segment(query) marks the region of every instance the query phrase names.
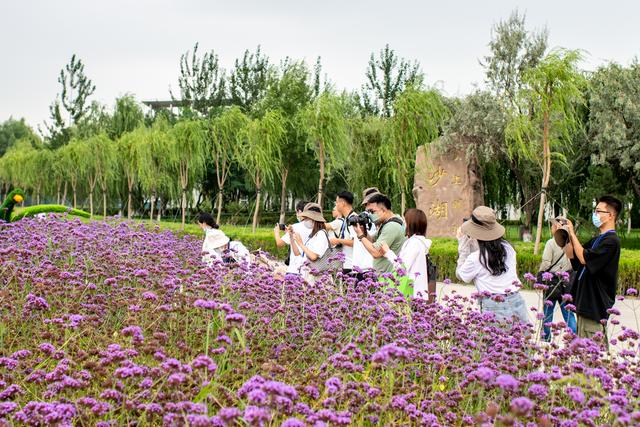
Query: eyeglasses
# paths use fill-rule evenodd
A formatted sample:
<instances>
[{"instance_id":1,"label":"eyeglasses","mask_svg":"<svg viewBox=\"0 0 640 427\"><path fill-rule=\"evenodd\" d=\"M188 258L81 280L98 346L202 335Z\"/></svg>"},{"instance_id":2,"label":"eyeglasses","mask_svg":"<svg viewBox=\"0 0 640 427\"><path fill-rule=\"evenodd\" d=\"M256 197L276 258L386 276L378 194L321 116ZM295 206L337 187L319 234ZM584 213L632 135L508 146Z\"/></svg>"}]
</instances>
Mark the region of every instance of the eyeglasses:
<instances>
[{"instance_id":1,"label":"eyeglasses","mask_svg":"<svg viewBox=\"0 0 640 427\"><path fill-rule=\"evenodd\" d=\"M612 212L600 210L595 210L595 213L602 214L600 213L605 213L609 214Z\"/></svg>"}]
</instances>

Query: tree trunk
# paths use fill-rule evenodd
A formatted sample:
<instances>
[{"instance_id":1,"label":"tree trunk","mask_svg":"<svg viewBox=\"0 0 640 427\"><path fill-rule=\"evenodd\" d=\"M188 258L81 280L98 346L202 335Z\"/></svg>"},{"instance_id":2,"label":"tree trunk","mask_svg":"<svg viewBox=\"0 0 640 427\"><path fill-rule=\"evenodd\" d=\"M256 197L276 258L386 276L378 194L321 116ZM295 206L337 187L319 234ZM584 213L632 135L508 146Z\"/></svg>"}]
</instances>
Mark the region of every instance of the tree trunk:
<instances>
[{"instance_id":1,"label":"tree trunk","mask_svg":"<svg viewBox=\"0 0 640 427\"><path fill-rule=\"evenodd\" d=\"M133 215L132 196L133 182L132 178L128 178L128 209L127 216L128 220L131 220Z\"/></svg>"},{"instance_id":2,"label":"tree trunk","mask_svg":"<svg viewBox=\"0 0 640 427\"><path fill-rule=\"evenodd\" d=\"M39 205L40 203L40 189L38 189L40 188L36 189L36 204Z\"/></svg>"},{"instance_id":3,"label":"tree trunk","mask_svg":"<svg viewBox=\"0 0 640 427\"><path fill-rule=\"evenodd\" d=\"M217 198L217 208L216 223L220 225L221 217L221 213L223 201L223 190L224 189L220 188Z\"/></svg>"},{"instance_id":4,"label":"tree trunk","mask_svg":"<svg viewBox=\"0 0 640 427\"><path fill-rule=\"evenodd\" d=\"M181 212L181 230L184 230L186 217L186 207L187 203L186 188L183 188L182 191Z\"/></svg>"},{"instance_id":5,"label":"tree trunk","mask_svg":"<svg viewBox=\"0 0 640 427\"><path fill-rule=\"evenodd\" d=\"M544 209L545 205L547 188L550 180L551 164L551 157L549 141L549 113L545 111L543 121L543 175L539 209L535 242L534 247L534 254L537 255L539 251L544 215Z\"/></svg>"},{"instance_id":6,"label":"tree trunk","mask_svg":"<svg viewBox=\"0 0 640 427\"><path fill-rule=\"evenodd\" d=\"M107 194L106 190L102 189L103 207L103 219L107 217Z\"/></svg>"},{"instance_id":7,"label":"tree trunk","mask_svg":"<svg viewBox=\"0 0 640 427\"><path fill-rule=\"evenodd\" d=\"M58 183L56 186L56 202L57 204L61 204L61 199L60 201L61 193L61 183Z\"/></svg>"},{"instance_id":8,"label":"tree trunk","mask_svg":"<svg viewBox=\"0 0 640 427\"><path fill-rule=\"evenodd\" d=\"M282 172L281 177L282 184L281 185L280 213L279 223L285 223L286 198L286 185L288 174L288 169L284 168Z\"/></svg>"},{"instance_id":9,"label":"tree trunk","mask_svg":"<svg viewBox=\"0 0 640 427\"><path fill-rule=\"evenodd\" d=\"M252 228L252 232L255 233L257 228L259 211L260 207L261 194L261 190L259 186L256 191L256 201L254 213L253 218Z\"/></svg>"},{"instance_id":10,"label":"tree trunk","mask_svg":"<svg viewBox=\"0 0 640 427\"><path fill-rule=\"evenodd\" d=\"M93 192L94 191L90 190L89 195L90 214L90 218L94 217L93 216L94 211L93 208Z\"/></svg>"},{"instance_id":11,"label":"tree trunk","mask_svg":"<svg viewBox=\"0 0 640 427\"><path fill-rule=\"evenodd\" d=\"M401 196L401 209L399 213L402 215L404 214L406 205L406 196L404 191L402 191Z\"/></svg>"},{"instance_id":12,"label":"tree trunk","mask_svg":"<svg viewBox=\"0 0 640 427\"><path fill-rule=\"evenodd\" d=\"M61 202L61 204L66 205L67 193L67 183L65 180L63 190L63 194Z\"/></svg>"},{"instance_id":13,"label":"tree trunk","mask_svg":"<svg viewBox=\"0 0 640 427\"><path fill-rule=\"evenodd\" d=\"M153 221L154 210L156 199L156 193L154 190L152 193L150 204L150 221Z\"/></svg>"},{"instance_id":14,"label":"tree trunk","mask_svg":"<svg viewBox=\"0 0 640 427\"><path fill-rule=\"evenodd\" d=\"M629 202L631 203L628 203L628 209L627 228L627 235L631 235L630 234L632 230L632 222L631 218L632 214L632 209L633 203Z\"/></svg>"},{"instance_id":15,"label":"tree trunk","mask_svg":"<svg viewBox=\"0 0 640 427\"><path fill-rule=\"evenodd\" d=\"M160 197L159 201L160 200L158 211L157 221L160 222L161 222L163 207L163 203L164 203L162 199Z\"/></svg>"},{"instance_id":16,"label":"tree trunk","mask_svg":"<svg viewBox=\"0 0 640 427\"><path fill-rule=\"evenodd\" d=\"M321 142L319 145L319 156L320 174L318 190L317 202L322 210L323 194L324 186L325 166L324 151L324 147Z\"/></svg>"}]
</instances>

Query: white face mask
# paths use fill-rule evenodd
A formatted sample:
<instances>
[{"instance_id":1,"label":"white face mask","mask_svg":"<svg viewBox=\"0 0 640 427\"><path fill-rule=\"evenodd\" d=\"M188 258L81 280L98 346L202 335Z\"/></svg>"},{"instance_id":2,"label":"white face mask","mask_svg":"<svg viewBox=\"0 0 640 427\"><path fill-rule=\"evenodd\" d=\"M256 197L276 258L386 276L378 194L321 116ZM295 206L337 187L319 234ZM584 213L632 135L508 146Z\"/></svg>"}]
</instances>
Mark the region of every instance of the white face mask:
<instances>
[{"instance_id":1,"label":"white face mask","mask_svg":"<svg viewBox=\"0 0 640 427\"><path fill-rule=\"evenodd\" d=\"M309 229L313 229L314 223L314 221L312 220L304 220L304 226Z\"/></svg>"}]
</instances>

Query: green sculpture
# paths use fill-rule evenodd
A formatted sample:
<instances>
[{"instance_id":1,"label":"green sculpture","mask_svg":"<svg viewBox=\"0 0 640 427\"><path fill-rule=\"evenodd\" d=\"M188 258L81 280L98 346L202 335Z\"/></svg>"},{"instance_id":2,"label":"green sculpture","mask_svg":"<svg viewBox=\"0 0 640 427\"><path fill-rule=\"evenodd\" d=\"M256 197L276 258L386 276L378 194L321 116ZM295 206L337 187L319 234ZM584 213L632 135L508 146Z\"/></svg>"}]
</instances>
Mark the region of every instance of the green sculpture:
<instances>
[{"instance_id":1,"label":"green sculpture","mask_svg":"<svg viewBox=\"0 0 640 427\"><path fill-rule=\"evenodd\" d=\"M15 189L9 193L0 207L0 221L9 222L14 222L26 217L32 217L38 214L49 213L65 213L86 218L90 218L90 214L84 211L67 207L62 205L48 204L50 205L37 205L25 208L14 215L13 212L15 205L23 202L25 198L24 192L20 189Z\"/></svg>"}]
</instances>

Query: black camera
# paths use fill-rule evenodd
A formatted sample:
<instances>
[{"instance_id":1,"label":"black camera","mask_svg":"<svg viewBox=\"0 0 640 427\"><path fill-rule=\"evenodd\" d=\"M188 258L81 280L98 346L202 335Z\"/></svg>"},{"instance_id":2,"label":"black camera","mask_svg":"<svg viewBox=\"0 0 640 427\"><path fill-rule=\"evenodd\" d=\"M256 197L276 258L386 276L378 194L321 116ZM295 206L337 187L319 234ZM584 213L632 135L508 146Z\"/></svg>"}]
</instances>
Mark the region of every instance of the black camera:
<instances>
[{"instance_id":1,"label":"black camera","mask_svg":"<svg viewBox=\"0 0 640 427\"><path fill-rule=\"evenodd\" d=\"M286 224L281 223L279 224L278 225L280 230L283 231L286 229Z\"/></svg>"},{"instance_id":2,"label":"black camera","mask_svg":"<svg viewBox=\"0 0 640 427\"><path fill-rule=\"evenodd\" d=\"M350 226L354 226L358 224L365 230L371 229L373 222L369 213L365 211L366 212L362 212L356 216L352 216L347 219L347 224Z\"/></svg>"}]
</instances>

